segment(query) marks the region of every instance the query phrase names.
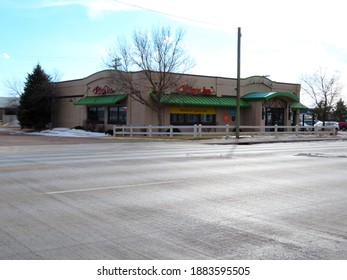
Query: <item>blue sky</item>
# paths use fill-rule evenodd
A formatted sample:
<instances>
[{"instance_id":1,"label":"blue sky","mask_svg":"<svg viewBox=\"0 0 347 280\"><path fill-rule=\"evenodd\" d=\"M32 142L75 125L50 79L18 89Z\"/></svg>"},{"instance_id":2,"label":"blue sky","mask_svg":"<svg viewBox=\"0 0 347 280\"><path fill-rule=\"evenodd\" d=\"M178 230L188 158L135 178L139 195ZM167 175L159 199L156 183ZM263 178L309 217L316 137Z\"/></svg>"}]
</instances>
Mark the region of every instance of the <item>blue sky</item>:
<instances>
[{"instance_id":1,"label":"blue sky","mask_svg":"<svg viewBox=\"0 0 347 280\"><path fill-rule=\"evenodd\" d=\"M192 74L228 77L236 77L237 28L242 27L242 50L241 77L255 75L269 75L273 81L299 83L301 74L312 73L320 67L325 68L332 72L338 71L341 76L341 83L345 85L344 98L347 94L347 37L344 30L347 23L343 1L337 0L324 1L298 0L287 1L265 0L221 0L207 1L185 0L166 1L154 0L21 0L0 0L0 20L1 32L0 55L0 96L10 96L7 83L22 84L38 62L47 73L62 80L83 78L105 68L102 62L108 50L116 41L119 36L130 36L135 28L148 30L157 25L170 25L172 29L183 28L186 32L184 41L187 52L194 58L196 65L191 71Z\"/></svg>"}]
</instances>

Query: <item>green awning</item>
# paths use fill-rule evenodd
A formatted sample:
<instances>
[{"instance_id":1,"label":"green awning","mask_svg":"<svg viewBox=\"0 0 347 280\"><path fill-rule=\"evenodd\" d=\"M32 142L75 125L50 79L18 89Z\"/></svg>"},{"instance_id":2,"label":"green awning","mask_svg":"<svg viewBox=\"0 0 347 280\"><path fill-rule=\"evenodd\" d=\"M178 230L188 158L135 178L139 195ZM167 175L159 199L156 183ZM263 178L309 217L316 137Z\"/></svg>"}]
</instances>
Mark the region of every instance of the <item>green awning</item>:
<instances>
[{"instance_id":1,"label":"green awning","mask_svg":"<svg viewBox=\"0 0 347 280\"><path fill-rule=\"evenodd\" d=\"M160 102L163 104L168 105L201 106L227 107L236 107L236 97L219 97L215 96L195 95L180 95L166 94L161 96ZM243 100L240 100L240 107L246 108L251 106ZM157 102L157 96L152 92L151 97Z\"/></svg>"},{"instance_id":2,"label":"green awning","mask_svg":"<svg viewBox=\"0 0 347 280\"><path fill-rule=\"evenodd\" d=\"M112 95L92 96L87 96L82 98L74 103L74 105L85 105L89 106L93 105L97 106L106 105L110 105L118 103L126 98L128 96L125 94L119 94L117 95Z\"/></svg>"},{"instance_id":3,"label":"green awning","mask_svg":"<svg viewBox=\"0 0 347 280\"><path fill-rule=\"evenodd\" d=\"M242 99L252 101L264 100L268 100L272 98L281 97L285 97L293 100L299 102L299 98L294 94L289 92L252 92L242 96Z\"/></svg>"},{"instance_id":4,"label":"green awning","mask_svg":"<svg viewBox=\"0 0 347 280\"><path fill-rule=\"evenodd\" d=\"M307 107L301 103L299 102L293 102L292 104L291 102L290 108L293 109L301 109L299 110L304 109L308 109L308 107Z\"/></svg>"}]
</instances>

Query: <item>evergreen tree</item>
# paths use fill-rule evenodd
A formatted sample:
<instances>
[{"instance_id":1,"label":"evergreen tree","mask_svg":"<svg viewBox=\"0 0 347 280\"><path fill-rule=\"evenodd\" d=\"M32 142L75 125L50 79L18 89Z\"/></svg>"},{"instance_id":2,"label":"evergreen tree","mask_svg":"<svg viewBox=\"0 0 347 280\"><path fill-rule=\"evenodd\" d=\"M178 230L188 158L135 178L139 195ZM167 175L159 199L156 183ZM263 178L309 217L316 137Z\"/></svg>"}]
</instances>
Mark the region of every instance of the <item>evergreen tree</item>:
<instances>
[{"instance_id":1,"label":"evergreen tree","mask_svg":"<svg viewBox=\"0 0 347 280\"><path fill-rule=\"evenodd\" d=\"M336 104L336 105L335 109L333 113L334 115L334 119L337 121L346 121L347 119L347 107L344 103L344 102L341 97L340 99Z\"/></svg>"},{"instance_id":2,"label":"evergreen tree","mask_svg":"<svg viewBox=\"0 0 347 280\"><path fill-rule=\"evenodd\" d=\"M53 93L52 80L50 76L46 74L39 64L37 64L32 73L28 75L25 84L24 91L20 97L20 103L18 108L18 112L17 116L19 121L22 128L29 128L40 129L45 128L47 124L51 122L52 109L53 105Z\"/></svg>"}]
</instances>

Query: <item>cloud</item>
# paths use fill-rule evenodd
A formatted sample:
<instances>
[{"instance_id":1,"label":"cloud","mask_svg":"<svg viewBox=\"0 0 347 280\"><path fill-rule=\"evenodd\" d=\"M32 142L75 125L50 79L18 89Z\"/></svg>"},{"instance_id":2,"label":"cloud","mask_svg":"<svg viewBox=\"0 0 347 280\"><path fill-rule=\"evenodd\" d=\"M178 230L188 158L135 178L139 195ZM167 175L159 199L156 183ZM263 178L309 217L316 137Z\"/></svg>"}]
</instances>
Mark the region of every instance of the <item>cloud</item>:
<instances>
[{"instance_id":1,"label":"cloud","mask_svg":"<svg viewBox=\"0 0 347 280\"><path fill-rule=\"evenodd\" d=\"M12 57L7 53L3 53L2 56L3 59L9 59Z\"/></svg>"},{"instance_id":2,"label":"cloud","mask_svg":"<svg viewBox=\"0 0 347 280\"><path fill-rule=\"evenodd\" d=\"M224 31L229 31L231 26L235 26L231 19L236 16L230 17L230 10L224 8L229 5L229 0L216 0L213 2L200 2L198 9L195 1L177 0L173 1L151 0L142 1L144 0L41 0L40 7L53 7L80 6L86 8L88 16L93 19L101 18L104 12L130 11L141 10L156 14L160 14L176 21L191 25L200 26L211 29L221 29Z\"/></svg>"},{"instance_id":3,"label":"cloud","mask_svg":"<svg viewBox=\"0 0 347 280\"><path fill-rule=\"evenodd\" d=\"M124 4L129 2L121 1L120 2L113 0L52 0L45 0L41 3L43 7L54 7L77 6L81 6L86 8L88 16L94 19L102 16L102 12L113 11L118 11L135 10L136 7Z\"/></svg>"}]
</instances>

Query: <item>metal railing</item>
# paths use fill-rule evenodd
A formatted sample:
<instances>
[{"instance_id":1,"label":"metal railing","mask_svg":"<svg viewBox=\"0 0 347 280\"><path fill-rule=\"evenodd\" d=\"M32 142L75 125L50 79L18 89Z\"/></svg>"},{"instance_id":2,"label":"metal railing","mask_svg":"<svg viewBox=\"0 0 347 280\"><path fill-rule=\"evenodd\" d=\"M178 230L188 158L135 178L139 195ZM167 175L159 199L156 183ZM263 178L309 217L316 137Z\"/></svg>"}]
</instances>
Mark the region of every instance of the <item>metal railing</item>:
<instances>
[{"instance_id":1,"label":"metal railing","mask_svg":"<svg viewBox=\"0 0 347 280\"><path fill-rule=\"evenodd\" d=\"M225 125L203 125L181 126L174 125L164 126L154 126L150 125L146 126L132 125L115 126L113 128L113 136L145 136L149 137L156 136L165 136L171 138L175 136L189 136L195 138L201 138L205 136L223 136L227 138L236 135L235 126ZM273 135L277 137L282 134L289 134L298 136L311 134L318 135L327 135L336 134L336 131L334 127L326 127L317 129L316 127L312 126L276 126L240 126L240 135L247 135L251 136L262 135Z\"/></svg>"}]
</instances>

